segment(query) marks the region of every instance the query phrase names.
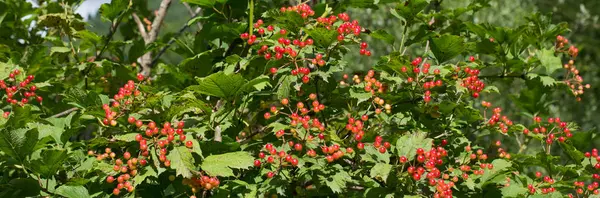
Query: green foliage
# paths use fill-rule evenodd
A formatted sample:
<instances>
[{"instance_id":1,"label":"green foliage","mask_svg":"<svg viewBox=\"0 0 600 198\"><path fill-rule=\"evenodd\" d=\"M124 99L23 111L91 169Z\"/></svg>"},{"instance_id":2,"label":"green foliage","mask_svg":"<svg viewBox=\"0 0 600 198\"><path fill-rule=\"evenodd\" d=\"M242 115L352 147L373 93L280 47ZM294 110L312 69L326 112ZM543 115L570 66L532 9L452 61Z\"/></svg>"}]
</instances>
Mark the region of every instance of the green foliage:
<instances>
[{"instance_id":1,"label":"green foliage","mask_svg":"<svg viewBox=\"0 0 600 198\"><path fill-rule=\"evenodd\" d=\"M0 197L186 197L190 196L293 197L488 197L565 197L570 194L591 197L599 191L594 185L600 166L598 153L590 143L598 138L594 131L570 121L590 114L576 113L553 115L563 102L587 97L588 65L579 65L591 58L578 43L566 40L567 24L554 22L547 15L536 13L521 20L523 24L504 26L480 19L498 4L491 1L376 0L312 1L297 5L292 1L191 0L173 1L161 8L162 1L114 0L101 6L98 17L86 22L75 11L82 1L37 1L37 7L26 1L0 1L0 123ZM586 110L591 103L576 106Z\"/></svg>"}]
</instances>

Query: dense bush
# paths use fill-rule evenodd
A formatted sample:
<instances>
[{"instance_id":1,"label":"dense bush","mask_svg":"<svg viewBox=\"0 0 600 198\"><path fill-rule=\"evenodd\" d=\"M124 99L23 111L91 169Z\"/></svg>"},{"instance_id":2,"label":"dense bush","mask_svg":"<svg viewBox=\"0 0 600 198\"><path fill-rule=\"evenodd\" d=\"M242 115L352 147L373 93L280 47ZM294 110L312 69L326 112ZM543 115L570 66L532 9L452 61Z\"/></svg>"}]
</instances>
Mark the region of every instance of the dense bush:
<instances>
[{"instance_id":1,"label":"dense bush","mask_svg":"<svg viewBox=\"0 0 600 198\"><path fill-rule=\"evenodd\" d=\"M114 0L100 8L101 18L110 23L108 34L102 36L95 32L72 10L81 2L76 0L38 1L39 8L20 0L0 0L0 80L2 112L0 135L0 197L50 196L55 197L196 197L216 196L255 197L278 196L425 197L598 197L600 160L597 149L583 150L590 144L589 133L582 133L576 124L555 116L541 117L550 107L536 98L551 97L544 91L553 89L567 94L566 100L580 101L584 91L590 87L579 74L577 59L580 50L564 36L568 31L566 24L554 24L543 14L535 14L526 18L527 24L511 28L466 20L488 5L486 0L476 0L464 7L442 8L439 1L417 0L344 1L291 3L287 1L183 0L192 16L178 32L160 34L164 18L171 4L181 3L162 0L156 11L149 11L146 0ZM401 23L400 33L370 28L346 13L349 8L388 13ZM366 72L344 73L354 62L344 61L349 53L376 63ZM502 97L511 101L518 115L506 114L502 107L491 103L492 97ZM394 52L376 55L365 38L388 44ZM166 51L173 52L183 60L176 64L167 64L160 59ZM512 122L513 118L529 118L523 123ZM185 31L191 26L197 26L198 32ZM524 87L512 87L517 82Z\"/></svg>"}]
</instances>

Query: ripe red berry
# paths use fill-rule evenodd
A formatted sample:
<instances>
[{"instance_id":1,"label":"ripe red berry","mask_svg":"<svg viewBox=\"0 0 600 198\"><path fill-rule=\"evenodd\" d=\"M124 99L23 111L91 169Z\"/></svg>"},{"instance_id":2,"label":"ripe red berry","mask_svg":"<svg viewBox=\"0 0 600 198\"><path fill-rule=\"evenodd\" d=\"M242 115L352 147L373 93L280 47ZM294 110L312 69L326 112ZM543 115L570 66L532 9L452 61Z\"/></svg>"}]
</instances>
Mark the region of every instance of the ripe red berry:
<instances>
[{"instance_id":1,"label":"ripe red berry","mask_svg":"<svg viewBox=\"0 0 600 198\"><path fill-rule=\"evenodd\" d=\"M474 56L470 56L469 59L469 61L474 62L475 61L475 57Z\"/></svg>"},{"instance_id":2,"label":"ripe red berry","mask_svg":"<svg viewBox=\"0 0 600 198\"><path fill-rule=\"evenodd\" d=\"M191 141L187 141L185 144L186 147L191 148L193 147L193 142Z\"/></svg>"},{"instance_id":3,"label":"ripe red berry","mask_svg":"<svg viewBox=\"0 0 600 198\"><path fill-rule=\"evenodd\" d=\"M254 163L255 168L256 167L260 167L261 165L261 161L259 160L255 160Z\"/></svg>"},{"instance_id":4,"label":"ripe red berry","mask_svg":"<svg viewBox=\"0 0 600 198\"><path fill-rule=\"evenodd\" d=\"M108 184L109 183L113 183L115 179L113 176L108 176L106 180Z\"/></svg>"},{"instance_id":5,"label":"ripe red berry","mask_svg":"<svg viewBox=\"0 0 600 198\"><path fill-rule=\"evenodd\" d=\"M140 72L140 74L137 74L137 80L139 81L143 81L145 77L144 78L144 74L143 76Z\"/></svg>"},{"instance_id":6,"label":"ripe red berry","mask_svg":"<svg viewBox=\"0 0 600 198\"><path fill-rule=\"evenodd\" d=\"M275 174L272 172L268 172L267 174L267 178L271 178L274 177Z\"/></svg>"}]
</instances>

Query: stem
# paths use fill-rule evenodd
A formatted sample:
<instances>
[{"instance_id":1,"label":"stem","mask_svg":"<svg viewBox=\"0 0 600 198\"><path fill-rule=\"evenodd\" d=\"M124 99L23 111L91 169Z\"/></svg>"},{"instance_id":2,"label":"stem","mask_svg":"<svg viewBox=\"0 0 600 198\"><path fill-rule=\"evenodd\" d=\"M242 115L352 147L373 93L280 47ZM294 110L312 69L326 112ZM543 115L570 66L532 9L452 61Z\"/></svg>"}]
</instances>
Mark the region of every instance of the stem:
<instances>
[{"instance_id":1,"label":"stem","mask_svg":"<svg viewBox=\"0 0 600 198\"><path fill-rule=\"evenodd\" d=\"M253 26L254 10L254 0L250 0L249 3L248 8L249 6L249 20L248 24L249 28L249 34L250 36L253 35Z\"/></svg>"}]
</instances>

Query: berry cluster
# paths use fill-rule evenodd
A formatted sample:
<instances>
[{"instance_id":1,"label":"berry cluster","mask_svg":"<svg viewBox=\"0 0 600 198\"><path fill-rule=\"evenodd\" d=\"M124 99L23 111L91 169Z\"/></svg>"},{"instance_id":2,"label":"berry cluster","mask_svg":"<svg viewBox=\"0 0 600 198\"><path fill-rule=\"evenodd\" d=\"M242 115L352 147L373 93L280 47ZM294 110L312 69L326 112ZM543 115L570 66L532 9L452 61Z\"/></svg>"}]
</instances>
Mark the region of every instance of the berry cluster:
<instances>
[{"instance_id":1,"label":"berry cluster","mask_svg":"<svg viewBox=\"0 0 600 198\"><path fill-rule=\"evenodd\" d=\"M556 117L557 118L548 118L546 123L542 122L542 117L537 116L533 118L535 123L535 127L531 131L535 134L542 134L546 139L546 143L549 145L553 143L556 139L560 142L564 142L567 138L571 138L572 134L570 130L567 126L567 122L561 122L560 118ZM524 129L522 134L529 135L530 131L529 129Z\"/></svg>"},{"instance_id":2,"label":"berry cluster","mask_svg":"<svg viewBox=\"0 0 600 198\"><path fill-rule=\"evenodd\" d=\"M569 40L560 35L557 35L555 47L557 52L563 53L569 55L570 59L567 64L564 64L563 68L566 69L565 79L564 81L570 88L573 94L578 97L575 99L580 102L581 98L579 96L583 94L585 89L589 89L591 86L588 84L583 85L583 78L579 74L579 70L575 66L575 58L577 57L579 50L574 45L569 45Z\"/></svg>"},{"instance_id":3,"label":"berry cluster","mask_svg":"<svg viewBox=\"0 0 600 198\"><path fill-rule=\"evenodd\" d=\"M296 12L301 15L302 18L306 19L310 16L314 16L315 13L309 5L305 4L300 4L296 6L285 7L281 7L280 10L282 12Z\"/></svg>"},{"instance_id":4,"label":"berry cluster","mask_svg":"<svg viewBox=\"0 0 600 198\"><path fill-rule=\"evenodd\" d=\"M586 160L590 160L590 163L591 164L592 164L595 169L600 169L600 156L598 154L598 149L594 148L595 149L592 149L591 153L589 152L587 152L583 155L587 158L589 158ZM594 164L591 163L592 162L591 158L594 158L596 161L596 163ZM600 177L596 178L600 180Z\"/></svg>"},{"instance_id":5,"label":"berry cluster","mask_svg":"<svg viewBox=\"0 0 600 198\"><path fill-rule=\"evenodd\" d=\"M112 193L115 195L119 195L122 191L131 192L135 189L131 181L138 173L138 168L146 165L147 163L145 159L139 160L136 157L132 158L131 153L127 152L124 152L122 158L116 158L116 154L109 148L105 148L105 153L96 155L97 160L101 161L107 159L114 164L113 168L114 174L107 176L106 181L107 183L112 184L116 180L118 185L113 189ZM95 155L93 150L88 151L88 155Z\"/></svg>"},{"instance_id":6,"label":"berry cluster","mask_svg":"<svg viewBox=\"0 0 600 198\"><path fill-rule=\"evenodd\" d=\"M574 185L577 189L576 188L576 193L579 195L584 195L584 194L589 196L590 195L598 195L600 194L600 190L598 190L599 184L599 183L595 181L591 183L586 186L584 182L582 181L576 181L575 180ZM571 194L570 197L573 197Z\"/></svg>"},{"instance_id":7,"label":"berry cluster","mask_svg":"<svg viewBox=\"0 0 600 198\"><path fill-rule=\"evenodd\" d=\"M533 184L528 184L527 188L528 188L530 194L534 194L538 193L545 194L551 193L556 191L556 189L552 186L555 182L556 181L549 176L543 176L541 172L536 172L535 174L535 178L538 179L543 179L540 181L538 181Z\"/></svg>"},{"instance_id":8,"label":"berry cluster","mask_svg":"<svg viewBox=\"0 0 600 198\"><path fill-rule=\"evenodd\" d=\"M490 126L498 126L498 127L502 133L506 134L508 132L508 128L513 125L513 122L506 116L501 114L502 110L500 107L497 107L492 110L493 114L487 122ZM491 103L486 101L482 101L481 103L483 107L487 109L491 107ZM484 116L485 118L487 113L485 110L484 112Z\"/></svg>"},{"instance_id":9,"label":"berry cluster","mask_svg":"<svg viewBox=\"0 0 600 198\"><path fill-rule=\"evenodd\" d=\"M463 69L464 75L468 75L461 81L461 86L465 87L470 91L473 98L478 98L479 96L479 92L481 92L485 87L485 83L481 80L478 77L478 76L480 72L478 69L474 69L467 67ZM461 71L461 67L457 67L456 70L457 73Z\"/></svg>"},{"instance_id":10,"label":"berry cluster","mask_svg":"<svg viewBox=\"0 0 600 198\"><path fill-rule=\"evenodd\" d=\"M145 126L143 124L141 120L137 120L133 117L129 117L128 120L129 123L134 125L142 130L145 128L145 134L146 138L141 134L137 134L134 139L139 142L139 147L142 152L142 156L148 156L148 141L152 141L153 144L158 146L160 156L158 156L160 162L166 167L170 167L171 161L167 159L166 154L167 156L168 151L167 149L170 144L181 143L185 142L185 146L189 148L193 148L193 141L186 141L186 137L183 133L183 128L185 124L183 121L178 122L176 129L172 127L170 122L165 122L162 129L158 127L156 123L152 121ZM174 143L175 139L175 132L178 136L178 141ZM167 137L163 138L160 137Z\"/></svg>"},{"instance_id":11,"label":"berry cluster","mask_svg":"<svg viewBox=\"0 0 600 198\"><path fill-rule=\"evenodd\" d=\"M267 156L264 152L259 152L259 159L254 160L254 167L261 167L263 163L262 159L268 164L279 165L278 170L285 166L293 166L293 167L297 166L299 162L297 158L291 154L288 153L283 149L279 151L270 143L266 143L264 147L265 151L271 155ZM271 179L277 172L268 172L266 176ZM302 144L297 144L300 146L295 146L296 151L302 151ZM293 141L290 141L289 144L293 146L295 145Z\"/></svg>"},{"instance_id":12,"label":"berry cluster","mask_svg":"<svg viewBox=\"0 0 600 198\"><path fill-rule=\"evenodd\" d=\"M407 156L399 156L399 162L404 165L406 164L410 164L406 170L412 177L412 179L419 182L424 174L430 186L435 186L435 190L434 197L452 197L452 188L455 182L459 181L456 176L454 180L450 181L450 175L446 174L442 174L442 171L437 167L443 165L444 161L443 158L447 156L448 152L442 147L433 147L428 150L421 148L417 148L415 155L409 157L415 159L411 162Z\"/></svg>"},{"instance_id":13,"label":"berry cluster","mask_svg":"<svg viewBox=\"0 0 600 198\"><path fill-rule=\"evenodd\" d=\"M286 29L277 27L273 25L269 25L265 28L263 28L265 24L262 19L258 19L253 25L255 29L251 32L242 33L240 36L250 46L261 42L261 46L256 48L257 55L264 57L267 60L284 60L289 61L280 66L270 68L269 72L276 75L279 69L290 65L294 67L290 72L294 75L302 75L301 79L304 84L310 83L310 79L309 75L316 66L322 67L327 65L327 57L319 50L314 50L311 52L301 51L307 47L313 46L314 42L312 38L308 38L304 32L290 32ZM363 30L356 20L351 22L348 14L344 13L327 17L314 19L310 17L315 15L311 7L305 4L301 4L293 7L282 7L280 11L283 13L292 12L299 14L305 21L307 25L313 22L318 25L324 25L329 30L338 32L338 41L337 45L340 45L347 37L351 43L360 43L360 55L371 56L371 51L367 50L368 44L364 42L361 43L358 37ZM331 53L332 48L323 49L327 54ZM339 23L334 23L340 18L343 22ZM276 43L272 41L276 38Z\"/></svg>"},{"instance_id":14,"label":"berry cluster","mask_svg":"<svg viewBox=\"0 0 600 198\"><path fill-rule=\"evenodd\" d=\"M193 193L195 193L199 192L199 188L207 191L213 189L215 189L219 187L220 183L219 179L217 177L201 176L194 176L193 178L187 179L188 178L183 179L182 184L184 185L188 185L191 189Z\"/></svg>"},{"instance_id":15,"label":"berry cluster","mask_svg":"<svg viewBox=\"0 0 600 198\"><path fill-rule=\"evenodd\" d=\"M114 100L110 106L108 104L104 104L102 108L105 112L105 117L102 122L104 125L117 126L117 121L116 121L119 117L123 115L123 112L129 109L133 103L136 97L141 95L141 93L138 89L134 81L130 80L122 87L120 87L118 93L113 96Z\"/></svg>"},{"instance_id":16,"label":"berry cluster","mask_svg":"<svg viewBox=\"0 0 600 198\"><path fill-rule=\"evenodd\" d=\"M19 82L18 77L21 73L20 69L16 69L9 73L9 77L7 81L4 80L0 80L0 88L4 90L6 94L6 101L13 105L18 105L22 106L30 102L31 99L36 99L40 104L43 100L42 96L37 96L35 92L36 92L37 88L35 85L31 84L35 77L32 75L27 76L24 80ZM5 112L3 116L6 118L11 112Z\"/></svg>"}]
</instances>

